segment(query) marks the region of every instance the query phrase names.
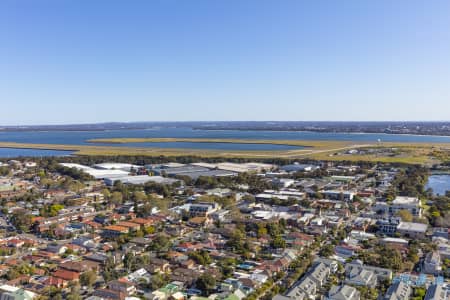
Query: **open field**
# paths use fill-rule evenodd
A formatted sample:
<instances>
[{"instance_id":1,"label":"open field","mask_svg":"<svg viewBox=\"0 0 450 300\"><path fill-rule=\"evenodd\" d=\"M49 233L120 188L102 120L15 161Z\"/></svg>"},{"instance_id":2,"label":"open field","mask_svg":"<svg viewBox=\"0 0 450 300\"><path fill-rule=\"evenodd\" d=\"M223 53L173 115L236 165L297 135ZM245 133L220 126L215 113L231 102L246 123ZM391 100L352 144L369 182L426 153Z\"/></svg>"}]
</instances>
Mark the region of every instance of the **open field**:
<instances>
[{"instance_id":1,"label":"open field","mask_svg":"<svg viewBox=\"0 0 450 300\"><path fill-rule=\"evenodd\" d=\"M299 140L272 140L238 139L215 139L193 138L110 138L108 139L98 139L90 140L87 142L111 144L139 143L182 142L205 143L235 143L268 144L298 146L306 147L303 149L279 151L233 151L233 156L237 152L243 154L246 158L253 153L258 157L266 157L266 155L271 157L292 158L310 158L320 160L333 160L366 161L395 162L420 164L431 163L436 163L440 161L446 161L450 153L450 144L401 143L361 144L356 144L350 141L321 141ZM390 149L397 148L398 155L392 156L373 154L359 154L347 155L341 153L351 149Z\"/></svg>"},{"instance_id":2,"label":"open field","mask_svg":"<svg viewBox=\"0 0 450 300\"><path fill-rule=\"evenodd\" d=\"M251 144L261 144L284 145L295 146L310 147L314 147L318 148L323 147L341 147L348 146L354 143L351 142L341 141L318 141L296 140L272 140L250 139L224 139L202 138L106 138L102 139L95 139L87 140L87 142L94 143L116 144L135 143L152 143L175 142L209 143L228 143Z\"/></svg>"},{"instance_id":3,"label":"open field","mask_svg":"<svg viewBox=\"0 0 450 300\"><path fill-rule=\"evenodd\" d=\"M179 156L194 155L204 157L249 157L258 158L287 157L285 158L300 156L310 153L312 151L317 151L321 149L342 149L350 146L349 144L338 142L330 142L328 145L322 142L315 144L311 143L306 145L309 149L303 149L276 151L240 151L230 150L194 149L139 147L120 147L112 145L96 146L98 145L75 145L45 144L18 143L10 142L0 142L0 147L7 148L18 148L37 149L74 151L77 155L137 155L160 156ZM242 140L234 140L233 143L240 143ZM165 141L161 139L154 139L161 143ZM256 143L248 140L243 143ZM223 142L217 140L207 142ZM282 141L275 141L280 145ZM232 141L224 141L230 143ZM187 139L183 139L185 142Z\"/></svg>"},{"instance_id":4,"label":"open field","mask_svg":"<svg viewBox=\"0 0 450 300\"><path fill-rule=\"evenodd\" d=\"M261 159L274 158L300 159L307 158L321 160L373 161L424 164L436 163L448 160L450 153L450 144L401 143L361 144L349 141L318 141L296 140L263 140L241 139L211 139L189 138L116 138L112 139L103 139L89 140L89 142L105 143L105 146L90 145L31 144L27 143L0 142L0 147L7 148L19 148L73 151L76 155L95 155L116 156L120 155L169 156L189 156L235 158L257 158ZM267 144L301 146L306 148L289 150L255 151L198 149L133 147L124 147L114 146L114 144L133 143L141 143L148 143L155 142L184 142L207 143L230 143L253 144ZM346 151L352 149L364 150L363 154L346 154Z\"/></svg>"}]
</instances>

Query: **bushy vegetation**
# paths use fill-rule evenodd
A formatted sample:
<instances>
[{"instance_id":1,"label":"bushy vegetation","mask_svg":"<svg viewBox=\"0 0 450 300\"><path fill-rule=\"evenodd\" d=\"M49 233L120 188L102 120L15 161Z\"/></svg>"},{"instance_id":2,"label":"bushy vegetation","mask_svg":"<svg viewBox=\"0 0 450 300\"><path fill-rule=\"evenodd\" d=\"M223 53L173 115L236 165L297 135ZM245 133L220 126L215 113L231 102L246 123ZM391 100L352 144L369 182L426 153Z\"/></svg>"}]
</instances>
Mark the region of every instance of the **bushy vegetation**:
<instances>
[{"instance_id":1,"label":"bushy vegetation","mask_svg":"<svg viewBox=\"0 0 450 300\"><path fill-rule=\"evenodd\" d=\"M427 195L425 190L425 186L428 178L429 171L427 168L420 166L412 165L405 168L400 169L393 180L392 185L389 191L387 197L389 201L395 198L395 196L408 196L413 197L426 198Z\"/></svg>"}]
</instances>

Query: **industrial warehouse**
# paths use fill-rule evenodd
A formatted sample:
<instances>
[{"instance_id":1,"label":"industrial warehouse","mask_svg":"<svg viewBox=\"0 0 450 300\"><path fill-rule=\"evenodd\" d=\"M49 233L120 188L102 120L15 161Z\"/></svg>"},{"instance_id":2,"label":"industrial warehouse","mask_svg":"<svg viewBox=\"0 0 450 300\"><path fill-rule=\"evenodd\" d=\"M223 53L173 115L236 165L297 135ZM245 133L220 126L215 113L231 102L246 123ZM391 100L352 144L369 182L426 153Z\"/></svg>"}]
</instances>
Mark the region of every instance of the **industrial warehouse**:
<instances>
[{"instance_id":1,"label":"industrial warehouse","mask_svg":"<svg viewBox=\"0 0 450 300\"><path fill-rule=\"evenodd\" d=\"M201 177L213 177L236 176L240 173L249 172L253 171L258 172L271 170L274 166L269 164L255 163L247 163L243 164L231 163L205 164L200 163L196 164L185 164L173 163L141 166L121 163L105 163L93 165L92 167L79 164L67 163L60 164L65 167L72 168L82 171L92 176L96 179L104 180L105 184L112 186L115 182L119 181L126 184L144 184L148 182L152 182L162 184L172 184L181 181L175 178L179 176L188 177L195 180Z\"/></svg>"}]
</instances>

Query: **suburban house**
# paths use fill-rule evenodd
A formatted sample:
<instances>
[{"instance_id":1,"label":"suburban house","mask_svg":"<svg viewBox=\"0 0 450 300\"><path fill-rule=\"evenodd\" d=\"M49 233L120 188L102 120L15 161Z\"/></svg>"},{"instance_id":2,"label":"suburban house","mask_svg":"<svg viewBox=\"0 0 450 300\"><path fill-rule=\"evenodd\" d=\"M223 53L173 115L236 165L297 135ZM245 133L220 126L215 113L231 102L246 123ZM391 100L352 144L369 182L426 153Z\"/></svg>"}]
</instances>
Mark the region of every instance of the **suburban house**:
<instances>
[{"instance_id":1,"label":"suburban house","mask_svg":"<svg viewBox=\"0 0 450 300\"><path fill-rule=\"evenodd\" d=\"M328 296L324 299L329 300L360 300L360 292L355 288L351 286L345 285L341 285L339 286L332 286L328 293Z\"/></svg>"},{"instance_id":2,"label":"suburban house","mask_svg":"<svg viewBox=\"0 0 450 300\"><path fill-rule=\"evenodd\" d=\"M427 274L438 275L440 274L442 270L441 265L441 258L438 252L434 251L427 253L424 263L423 268L423 272Z\"/></svg>"},{"instance_id":3,"label":"suburban house","mask_svg":"<svg viewBox=\"0 0 450 300\"><path fill-rule=\"evenodd\" d=\"M418 223L410 222L400 222L397 227L397 232L406 237L415 238L424 238L428 227L427 224Z\"/></svg>"},{"instance_id":4,"label":"suburban house","mask_svg":"<svg viewBox=\"0 0 450 300\"><path fill-rule=\"evenodd\" d=\"M393 284L389 287L383 300L409 300L412 293L412 288L407 284L402 281Z\"/></svg>"},{"instance_id":5,"label":"suburban house","mask_svg":"<svg viewBox=\"0 0 450 300\"><path fill-rule=\"evenodd\" d=\"M443 288L442 284L432 284L428 289L426 294L424 298L424 300L448 300L450 296L450 294L447 290Z\"/></svg>"}]
</instances>

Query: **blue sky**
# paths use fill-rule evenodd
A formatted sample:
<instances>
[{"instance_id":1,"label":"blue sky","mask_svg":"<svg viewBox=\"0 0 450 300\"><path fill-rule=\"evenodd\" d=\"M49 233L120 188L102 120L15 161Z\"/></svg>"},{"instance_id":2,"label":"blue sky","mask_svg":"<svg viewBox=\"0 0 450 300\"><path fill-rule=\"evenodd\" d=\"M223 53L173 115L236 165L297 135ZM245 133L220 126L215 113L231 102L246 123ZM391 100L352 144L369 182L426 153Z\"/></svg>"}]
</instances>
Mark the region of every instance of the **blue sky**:
<instances>
[{"instance_id":1,"label":"blue sky","mask_svg":"<svg viewBox=\"0 0 450 300\"><path fill-rule=\"evenodd\" d=\"M152 0L148 1L82 0L2 0L0 4L0 95L1 111L0 124L41 124L116 121L263 120L450 120L450 1L382 0L305 1L231 0Z\"/></svg>"}]
</instances>

